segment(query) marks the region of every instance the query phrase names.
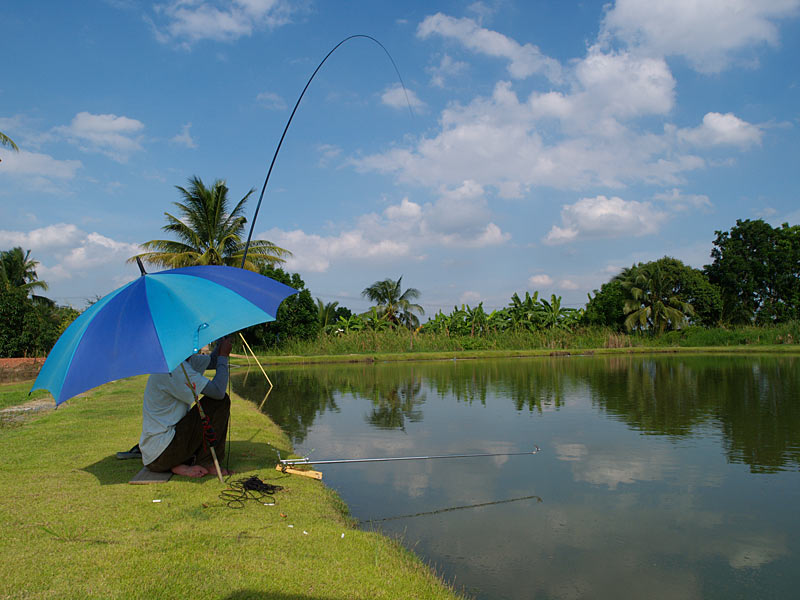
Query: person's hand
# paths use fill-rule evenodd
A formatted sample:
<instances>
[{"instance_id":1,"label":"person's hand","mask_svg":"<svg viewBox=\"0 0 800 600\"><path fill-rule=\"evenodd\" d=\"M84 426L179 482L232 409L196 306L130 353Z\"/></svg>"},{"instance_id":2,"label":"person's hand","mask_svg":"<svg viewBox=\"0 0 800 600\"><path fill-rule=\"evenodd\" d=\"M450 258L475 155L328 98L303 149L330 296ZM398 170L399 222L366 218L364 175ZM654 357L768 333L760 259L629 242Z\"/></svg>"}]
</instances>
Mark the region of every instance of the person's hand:
<instances>
[{"instance_id":1,"label":"person's hand","mask_svg":"<svg viewBox=\"0 0 800 600\"><path fill-rule=\"evenodd\" d=\"M229 356L232 349L232 343L229 337L225 336L218 341L218 349L219 347L218 356Z\"/></svg>"}]
</instances>

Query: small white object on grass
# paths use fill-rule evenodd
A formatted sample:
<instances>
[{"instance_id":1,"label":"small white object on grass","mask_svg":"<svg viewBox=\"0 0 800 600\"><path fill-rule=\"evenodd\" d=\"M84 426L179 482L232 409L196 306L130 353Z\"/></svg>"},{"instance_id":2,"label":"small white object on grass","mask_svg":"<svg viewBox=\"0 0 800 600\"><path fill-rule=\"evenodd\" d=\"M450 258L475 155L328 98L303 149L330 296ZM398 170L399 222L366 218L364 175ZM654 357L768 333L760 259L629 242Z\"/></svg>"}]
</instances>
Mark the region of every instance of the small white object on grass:
<instances>
[{"instance_id":1,"label":"small white object on grass","mask_svg":"<svg viewBox=\"0 0 800 600\"><path fill-rule=\"evenodd\" d=\"M161 499L155 499L151 501L154 503L160 503L161 501Z\"/></svg>"}]
</instances>

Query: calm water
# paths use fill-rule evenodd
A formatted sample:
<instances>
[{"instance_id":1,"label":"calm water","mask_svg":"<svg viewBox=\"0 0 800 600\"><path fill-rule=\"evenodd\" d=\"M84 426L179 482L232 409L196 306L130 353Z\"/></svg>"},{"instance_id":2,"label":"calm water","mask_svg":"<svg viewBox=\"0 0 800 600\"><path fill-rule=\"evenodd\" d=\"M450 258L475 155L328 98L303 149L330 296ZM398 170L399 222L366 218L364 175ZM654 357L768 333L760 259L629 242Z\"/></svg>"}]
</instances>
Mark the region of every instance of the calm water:
<instances>
[{"instance_id":1,"label":"calm water","mask_svg":"<svg viewBox=\"0 0 800 600\"><path fill-rule=\"evenodd\" d=\"M800 360L796 357L574 357L269 369L275 387L263 408L289 435L298 453L320 459L517 451L541 447L537 455L325 466L324 482L339 493L363 526L395 535L458 587L478 598L606 599L635 598L797 598L800 590ZM263 376L252 373L234 380L234 387L260 405L266 391Z\"/></svg>"}]
</instances>

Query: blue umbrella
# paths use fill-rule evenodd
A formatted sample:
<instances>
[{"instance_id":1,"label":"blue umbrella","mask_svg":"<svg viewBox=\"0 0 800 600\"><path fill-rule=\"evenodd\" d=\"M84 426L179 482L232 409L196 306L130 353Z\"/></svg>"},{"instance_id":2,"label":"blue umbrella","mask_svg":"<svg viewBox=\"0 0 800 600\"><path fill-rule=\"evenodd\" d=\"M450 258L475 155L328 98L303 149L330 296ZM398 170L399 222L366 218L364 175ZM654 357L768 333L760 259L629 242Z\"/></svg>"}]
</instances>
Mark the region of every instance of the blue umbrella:
<instances>
[{"instance_id":1,"label":"blue umbrella","mask_svg":"<svg viewBox=\"0 0 800 600\"><path fill-rule=\"evenodd\" d=\"M258 323L273 321L280 303L298 290L248 270L222 266L193 266L149 274L142 272L142 276L102 298L83 313L66 329L49 354L31 390L45 389L51 392L57 405L82 392L111 381L136 375L160 372L170 372L189 356L205 345L228 334Z\"/></svg>"}]
</instances>

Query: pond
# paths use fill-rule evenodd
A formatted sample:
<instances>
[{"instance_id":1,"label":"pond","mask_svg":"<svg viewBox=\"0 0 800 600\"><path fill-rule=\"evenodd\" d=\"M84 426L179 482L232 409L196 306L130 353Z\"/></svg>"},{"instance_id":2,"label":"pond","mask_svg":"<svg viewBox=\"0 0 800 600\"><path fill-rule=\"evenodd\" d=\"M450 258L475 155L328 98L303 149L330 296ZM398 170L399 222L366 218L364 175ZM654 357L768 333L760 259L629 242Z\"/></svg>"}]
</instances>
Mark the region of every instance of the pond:
<instances>
[{"instance_id":1,"label":"pond","mask_svg":"<svg viewBox=\"0 0 800 600\"><path fill-rule=\"evenodd\" d=\"M800 582L800 358L793 356L653 356L569 357L269 368L274 387L262 409L287 432L299 454L321 459L517 452L541 448L535 455L325 465L324 483L337 491L364 529L376 529L397 537L452 584L479 599L794 598ZM252 372L234 377L234 389L260 405L267 388L262 374Z\"/></svg>"}]
</instances>

